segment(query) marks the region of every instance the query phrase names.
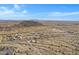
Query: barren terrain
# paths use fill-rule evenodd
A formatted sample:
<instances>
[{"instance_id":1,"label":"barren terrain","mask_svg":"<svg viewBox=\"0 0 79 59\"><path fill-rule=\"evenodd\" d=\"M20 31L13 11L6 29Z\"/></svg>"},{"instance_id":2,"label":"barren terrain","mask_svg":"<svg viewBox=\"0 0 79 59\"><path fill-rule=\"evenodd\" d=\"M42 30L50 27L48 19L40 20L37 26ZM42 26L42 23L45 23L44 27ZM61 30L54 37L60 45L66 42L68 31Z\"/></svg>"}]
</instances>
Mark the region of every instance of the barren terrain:
<instances>
[{"instance_id":1,"label":"barren terrain","mask_svg":"<svg viewBox=\"0 0 79 59\"><path fill-rule=\"evenodd\" d=\"M9 22L0 22L0 55L79 55L79 23L77 22L69 22L61 21L63 22L55 21L57 22L53 21L37 21L39 22L31 21L19 21L11 22L7 21Z\"/></svg>"}]
</instances>

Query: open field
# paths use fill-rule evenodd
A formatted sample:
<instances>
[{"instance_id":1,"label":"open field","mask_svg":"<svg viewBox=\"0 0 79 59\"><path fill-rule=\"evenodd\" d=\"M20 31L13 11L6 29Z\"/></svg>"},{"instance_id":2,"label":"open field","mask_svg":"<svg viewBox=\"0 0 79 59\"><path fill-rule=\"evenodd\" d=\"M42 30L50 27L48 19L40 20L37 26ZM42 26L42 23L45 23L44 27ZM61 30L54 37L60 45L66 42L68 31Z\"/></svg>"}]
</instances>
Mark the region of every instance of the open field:
<instances>
[{"instance_id":1,"label":"open field","mask_svg":"<svg viewBox=\"0 0 79 59\"><path fill-rule=\"evenodd\" d=\"M9 22L0 22L0 55L20 55L18 54L23 55L79 55L79 22L70 22L60 21L62 22L58 21L37 21L39 22L31 21L19 21L11 22L7 21Z\"/></svg>"}]
</instances>

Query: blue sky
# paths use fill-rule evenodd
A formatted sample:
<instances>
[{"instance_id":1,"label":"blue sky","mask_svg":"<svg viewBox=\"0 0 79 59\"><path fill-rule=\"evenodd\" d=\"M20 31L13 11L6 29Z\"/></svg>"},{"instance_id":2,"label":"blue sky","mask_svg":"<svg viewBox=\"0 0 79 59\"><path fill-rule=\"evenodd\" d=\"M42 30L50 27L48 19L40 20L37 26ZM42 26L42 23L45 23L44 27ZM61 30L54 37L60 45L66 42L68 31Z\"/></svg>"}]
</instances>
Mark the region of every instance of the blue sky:
<instances>
[{"instance_id":1,"label":"blue sky","mask_svg":"<svg viewBox=\"0 0 79 59\"><path fill-rule=\"evenodd\" d=\"M0 19L3 20L1 19L5 20L9 19L12 20L19 20L17 19L22 20L36 19L43 20L67 20L68 21L69 20L76 21L74 20L79 21L79 4L0 4Z\"/></svg>"}]
</instances>

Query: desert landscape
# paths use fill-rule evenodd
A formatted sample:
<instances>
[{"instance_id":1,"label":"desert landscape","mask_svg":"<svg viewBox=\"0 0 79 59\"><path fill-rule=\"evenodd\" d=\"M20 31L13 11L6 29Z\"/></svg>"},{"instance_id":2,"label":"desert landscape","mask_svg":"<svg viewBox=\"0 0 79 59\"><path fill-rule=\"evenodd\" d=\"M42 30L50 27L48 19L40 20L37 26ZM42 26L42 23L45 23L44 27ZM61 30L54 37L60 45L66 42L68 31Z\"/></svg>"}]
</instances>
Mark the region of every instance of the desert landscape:
<instances>
[{"instance_id":1,"label":"desert landscape","mask_svg":"<svg viewBox=\"0 0 79 59\"><path fill-rule=\"evenodd\" d=\"M79 22L73 21L1 21L0 24L0 55L79 55Z\"/></svg>"}]
</instances>

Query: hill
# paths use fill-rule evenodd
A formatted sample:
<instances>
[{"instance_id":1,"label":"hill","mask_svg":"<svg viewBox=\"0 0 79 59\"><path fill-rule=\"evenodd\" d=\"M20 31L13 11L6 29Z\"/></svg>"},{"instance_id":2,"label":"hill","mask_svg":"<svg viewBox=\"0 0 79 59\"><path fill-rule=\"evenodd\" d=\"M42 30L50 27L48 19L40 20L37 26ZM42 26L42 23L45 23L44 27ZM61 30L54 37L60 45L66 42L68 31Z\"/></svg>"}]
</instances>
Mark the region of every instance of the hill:
<instances>
[{"instance_id":1,"label":"hill","mask_svg":"<svg viewBox=\"0 0 79 59\"><path fill-rule=\"evenodd\" d=\"M22 21L18 24L13 25L16 27L27 27L36 26L40 26L44 24L34 21Z\"/></svg>"}]
</instances>

